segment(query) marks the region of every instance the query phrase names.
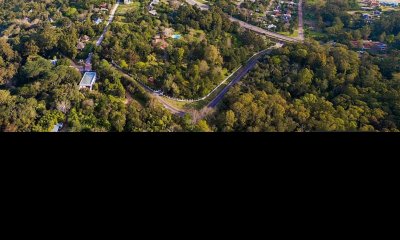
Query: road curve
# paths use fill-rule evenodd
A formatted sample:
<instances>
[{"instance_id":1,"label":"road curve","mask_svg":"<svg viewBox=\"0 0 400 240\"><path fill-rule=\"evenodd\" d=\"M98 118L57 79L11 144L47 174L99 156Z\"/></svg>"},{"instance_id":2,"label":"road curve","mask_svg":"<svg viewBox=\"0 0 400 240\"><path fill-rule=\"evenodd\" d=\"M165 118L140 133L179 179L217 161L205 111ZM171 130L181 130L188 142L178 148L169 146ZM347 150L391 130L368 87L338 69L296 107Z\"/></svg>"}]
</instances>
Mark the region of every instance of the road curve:
<instances>
[{"instance_id":1,"label":"road curve","mask_svg":"<svg viewBox=\"0 0 400 240\"><path fill-rule=\"evenodd\" d=\"M126 77L131 78L136 82L148 93L152 96L156 98L164 107L172 113L177 115L182 116L186 113L185 112L173 106L166 101L160 97L160 95L156 93L151 89L147 86L139 81L136 81L131 75L127 73L116 64L113 62L112 61L112 65L122 74Z\"/></svg>"},{"instance_id":2,"label":"road curve","mask_svg":"<svg viewBox=\"0 0 400 240\"><path fill-rule=\"evenodd\" d=\"M209 108L215 108L218 104L223 98L224 96L232 86L242 79L250 70L252 70L260 58L266 54L270 54L273 49L279 48L283 46L283 44L277 43L277 44L257 54L252 58L248 61L246 65L242 67L242 69L238 71L238 73L228 85L212 100L210 102L207 106Z\"/></svg>"},{"instance_id":3,"label":"road curve","mask_svg":"<svg viewBox=\"0 0 400 240\"><path fill-rule=\"evenodd\" d=\"M168 110L172 113L179 116L183 117L185 114L185 112L179 109L178 109L171 105L167 102L161 97L158 95L154 94L152 94L157 96L155 96L162 105Z\"/></svg>"},{"instance_id":4,"label":"road curve","mask_svg":"<svg viewBox=\"0 0 400 240\"><path fill-rule=\"evenodd\" d=\"M218 95L205 106L209 108L214 108L218 105L230 88L244 77L256 64L260 58L266 54L268 54L274 49L279 48L284 45L280 43L276 43L275 45L256 54L251 58L247 61L246 65L237 70L236 74L227 86L217 94ZM134 80L142 87L151 95L157 99L164 107L172 113L179 116L184 116L186 112L182 110L177 108L170 104L158 94L144 84L138 81ZM132 78L132 76L127 73L116 64L112 61L112 65L122 74L127 77Z\"/></svg>"}]
</instances>

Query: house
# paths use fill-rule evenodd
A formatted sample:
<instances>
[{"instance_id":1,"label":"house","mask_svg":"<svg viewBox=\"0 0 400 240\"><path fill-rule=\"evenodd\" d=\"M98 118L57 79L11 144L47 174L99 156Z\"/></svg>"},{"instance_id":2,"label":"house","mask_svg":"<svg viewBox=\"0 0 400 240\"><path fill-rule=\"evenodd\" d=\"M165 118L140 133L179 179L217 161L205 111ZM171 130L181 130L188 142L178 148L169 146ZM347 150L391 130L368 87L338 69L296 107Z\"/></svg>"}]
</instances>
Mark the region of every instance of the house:
<instances>
[{"instance_id":1,"label":"house","mask_svg":"<svg viewBox=\"0 0 400 240\"><path fill-rule=\"evenodd\" d=\"M82 70L87 71L91 71L92 70L92 66L91 63L86 63L88 62L84 63L84 69Z\"/></svg>"},{"instance_id":2,"label":"house","mask_svg":"<svg viewBox=\"0 0 400 240\"><path fill-rule=\"evenodd\" d=\"M362 16L364 20L370 20L372 18L370 14L364 13L363 12Z\"/></svg>"},{"instance_id":3,"label":"house","mask_svg":"<svg viewBox=\"0 0 400 240\"><path fill-rule=\"evenodd\" d=\"M153 47L158 47L164 50L164 49L168 47L170 45L158 34L154 36L152 42Z\"/></svg>"},{"instance_id":4,"label":"house","mask_svg":"<svg viewBox=\"0 0 400 240\"><path fill-rule=\"evenodd\" d=\"M290 15L292 14L286 13L288 14L283 14L283 19L287 22L289 22L292 16Z\"/></svg>"},{"instance_id":5,"label":"house","mask_svg":"<svg viewBox=\"0 0 400 240\"><path fill-rule=\"evenodd\" d=\"M154 0L150 3L150 7L152 7L152 5L156 5L159 4L160 1L158 0Z\"/></svg>"},{"instance_id":6,"label":"house","mask_svg":"<svg viewBox=\"0 0 400 240\"><path fill-rule=\"evenodd\" d=\"M97 73L95 72L85 72L85 73L79 85L79 89L87 88L91 90L92 90L93 86L95 83L97 77Z\"/></svg>"},{"instance_id":7,"label":"house","mask_svg":"<svg viewBox=\"0 0 400 240\"><path fill-rule=\"evenodd\" d=\"M55 66L57 64L58 60L56 59L52 59L54 60L50 60L51 64Z\"/></svg>"},{"instance_id":8,"label":"house","mask_svg":"<svg viewBox=\"0 0 400 240\"><path fill-rule=\"evenodd\" d=\"M363 3L367 6L371 8L375 8L380 6L380 2L377 0L364 0Z\"/></svg>"},{"instance_id":9,"label":"house","mask_svg":"<svg viewBox=\"0 0 400 240\"><path fill-rule=\"evenodd\" d=\"M82 42L78 42L77 47L77 49L81 51L85 48L85 44Z\"/></svg>"},{"instance_id":10,"label":"house","mask_svg":"<svg viewBox=\"0 0 400 240\"><path fill-rule=\"evenodd\" d=\"M172 37L172 36L174 33L174 29L172 28L166 28L162 31L162 35L166 38L168 38Z\"/></svg>"},{"instance_id":11,"label":"house","mask_svg":"<svg viewBox=\"0 0 400 240\"><path fill-rule=\"evenodd\" d=\"M53 130L52 128L51 132L59 132L60 130L61 128L62 130L63 124L64 123L59 123L55 125L54 124Z\"/></svg>"},{"instance_id":12,"label":"house","mask_svg":"<svg viewBox=\"0 0 400 240\"><path fill-rule=\"evenodd\" d=\"M381 15L381 12L377 10L376 9L373 13L375 15L379 15L377 16Z\"/></svg>"},{"instance_id":13,"label":"house","mask_svg":"<svg viewBox=\"0 0 400 240\"><path fill-rule=\"evenodd\" d=\"M386 0L384 1L385 0L380 0L380 4L384 6L396 7L400 6L400 3L398 2Z\"/></svg>"},{"instance_id":14,"label":"house","mask_svg":"<svg viewBox=\"0 0 400 240\"><path fill-rule=\"evenodd\" d=\"M97 26L98 25L101 23L102 23L102 19L101 18L97 18L94 22Z\"/></svg>"},{"instance_id":15,"label":"house","mask_svg":"<svg viewBox=\"0 0 400 240\"><path fill-rule=\"evenodd\" d=\"M376 42L374 46L374 48L380 51L386 51L387 49L387 44L382 43L380 42Z\"/></svg>"},{"instance_id":16,"label":"house","mask_svg":"<svg viewBox=\"0 0 400 240\"><path fill-rule=\"evenodd\" d=\"M89 41L90 41L90 37L86 35L85 35L81 37L80 37L79 41L85 43Z\"/></svg>"},{"instance_id":17,"label":"house","mask_svg":"<svg viewBox=\"0 0 400 240\"><path fill-rule=\"evenodd\" d=\"M159 0L153 0L148 7L149 13L154 16L157 15L157 11L152 8L154 8L153 5L157 5L159 2Z\"/></svg>"},{"instance_id":18,"label":"house","mask_svg":"<svg viewBox=\"0 0 400 240\"><path fill-rule=\"evenodd\" d=\"M355 48L363 50L382 51L386 51L387 49L387 44L379 42L377 42L369 40L362 40L360 41L352 41L350 42L352 47Z\"/></svg>"},{"instance_id":19,"label":"house","mask_svg":"<svg viewBox=\"0 0 400 240\"><path fill-rule=\"evenodd\" d=\"M132 2L132 0L124 0L124 4L131 4Z\"/></svg>"}]
</instances>

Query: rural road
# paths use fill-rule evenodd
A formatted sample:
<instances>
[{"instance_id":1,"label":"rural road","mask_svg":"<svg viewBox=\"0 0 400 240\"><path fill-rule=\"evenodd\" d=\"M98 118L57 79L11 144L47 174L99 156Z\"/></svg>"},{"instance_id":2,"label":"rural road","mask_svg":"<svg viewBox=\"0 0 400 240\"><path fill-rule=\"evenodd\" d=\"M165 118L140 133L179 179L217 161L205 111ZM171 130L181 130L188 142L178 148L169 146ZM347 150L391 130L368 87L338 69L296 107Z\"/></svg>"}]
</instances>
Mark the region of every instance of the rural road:
<instances>
[{"instance_id":1,"label":"rural road","mask_svg":"<svg viewBox=\"0 0 400 240\"><path fill-rule=\"evenodd\" d=\"M212 108L216 107L221 100L222 100L224 96L232 86L242 79L256 64L260 58L266 54L268 54L274 49L279 48L283 46L283 44L277 43L277 44L259 53L249 60L246 65L242 67L242 69L238 71L238 73L228 85L207 105L207 107Z\"/></svg>"},{"instance_id":2,"label":"rural road","mask_svg":"<svg viewBox=\"0 0 400 240\"><path fill-rule=\"evenodd\" d=\"M237 70L236 74L233 79L222 91L217 94L217 96L208 103L206 107L215 108L218 104L223 98L230 88L244 77L256 64L260 58L266 54L268 54L274 49L279 48L284 45L280 43L276 43L275 45L256 54L247 61L246 65ZM186 112L182 110L175 107L169 103L164 99L157 93L144 84L140 82L135 80L139 85L145 89L148 93L154 97L168 110L172 113L183 117ZM120 71L123 75L127 77L131 78L133 77L121 69L118 65L112 62L115 68Z\"/></svg>"},{"instance_id":3,"label":"rural road","mask_svg":"<svg viewBox=\"0 0 400 240\"><path fill-rule=\"evenodd\" d=\"M298 7L298 16L299 20L298 21L298 35L299 33L298 39L301 39L299 40L304 41L304 31L303 14L303 0L299 0Z\"/></svg>"},{"instance_id":4,"label":"rural road","mask_svg":"<svg viewBox=\"0 0 400 240\"><path fill-rule=\"evenodd\" d=\"M242 27L255 32L265 35L269 37L280 41L289 42L299 42L300 40L296 38L293 38L286 36L273 32L268 31L264 29L250 24L240 20L233 17L229 16L229 19L233 22L238 22L240 25Z\"/></svg>"},{"instance_id":5,"label":"rural road","mask_svg":"<svg viewBox=\"0 0 400 240\"><path fill-rule=\"evenodd\" d=\"M183 117L185 114L185 112L181 110L176 108L165 101L163 98L156 94L152 93L164 107L172 113L179 116Z\"/></svg>"},{"instance_id":6,"label":"rural road","mask_svg":"<svg viewBox=\"0 0 400 240\"><path fill-rule=\"evenodd\" d=\"M294 38L279 34L274 32L268 31L264 29L250 24L235 18L229 15L229 19L233 22L237 22L241 25L240 26L249 30L262 34L279 41L290 42L299 42L304 40L300 38ZM197 2L198 1L192 0L186 0L187 3L191 5L197 5L202 10L208 10L209 6L205 4ZM303 0L299 0L299 6L302 1ZM299 19L299 25L304 21L300 21Z\"/></svg>"},{"instance_id":7,"label":"rural road","mask_svg":"<svg viewBox=\"0 0 400 240\"><path fill-rule=\"evenodd\" d=\"M185 112L173 106L163 99L160 95L156 93L151 89L147 86L139 81L137 81L134 79L134 81L138 83L144 90L154 97L168 110L172 113L177 115L182 116L186 113ZM116 64L113 62L112 61L112 65L122 74L126 77L131 78L133 78L130 74L127 73Z\"/></svg>"},{"instance_id":8,"label":"rural road","mask_svg":"<svg viewBox=\"0 0 400 240\"><path fill-rule=\"evenodd\" d=\"M96 42L96 45L97 47L100 46L103 41L108 30L109 26L112 22L114 19L116 11L118 8L120 4L120 0L118 0L118 1L114 6L110 12L109 19L107 22L105 27L101 35ZM88 56L86 60L85 61L86 64L91 66L93 53L91 51Z\"/></svg>"},{"instance_id":9,"label":"rural road","mask_svg":"<svg viewBox=\"0 0 400 240\"><path fill-rule=\"evenodd\" d=\"M96 43L96 46L100 46L101 44L104 39L105 35L108 30L109 25L111 24L114 19L115 15L115 13L117 9L120 4L120 1L118 1L115 5L111 11L109 16L109 20L107 22L102 34L99 38Z\"/></svg>"},{"instance_id":10,"label":"rural road","mask_svg":"<svg viewBox=\"0 0 400 240\"><path fill-rule=\"evenodd\" d=\"M209 8L209 6L205 4L198 2L194 0L186 0L187 3L191 5L196 5L202 10L208 10Z\"/></svg>"}]
</instances>

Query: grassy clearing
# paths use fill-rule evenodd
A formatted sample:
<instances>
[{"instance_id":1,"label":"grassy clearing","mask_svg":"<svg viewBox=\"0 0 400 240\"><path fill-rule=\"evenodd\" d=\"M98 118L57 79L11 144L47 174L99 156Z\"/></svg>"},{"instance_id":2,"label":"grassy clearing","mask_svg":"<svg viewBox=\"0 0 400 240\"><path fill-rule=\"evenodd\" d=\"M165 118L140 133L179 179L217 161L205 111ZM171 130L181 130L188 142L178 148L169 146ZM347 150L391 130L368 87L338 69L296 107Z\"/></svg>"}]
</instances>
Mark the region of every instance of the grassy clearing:
<instances>
[{"instance_id":1,"label":"grassy clearing","mask_svg":"<svg viewBox=\"0 0 400 240\"><path fill-rule=\"evenodd\" d=\"M118 15L123 15L130 11L139 9L140 5L140 2L136 1L132 3L127 5L123 4L120 5L116 13Z\"/></svg>"},{"instance_id":2,"label":"grassy clearing","mask_svg":"<svg viewBox=\"0 0 400 240\"><path fill-rule=\"evenodd\" d=\"M312 5L321 6L321 7L326 5L326 0L307 0L306 3L306 4L311 6Z\"/></svg>"},{"instance_id":3,"label":"grassy clearing","mask_svg":"<svg viewBox=\"0 0 400 240\"><path fill-rule=\"evenodd\" d=\"M328 35L319 31L315 30L311 30L310 28L306 28L304 34L305 32L306 37L315 39L319 40L317 39L325 39L329 36Z\"/></svg>"},{"instance_id":4,"label":"grassy clearing","mask_svg":"<svg viewBox=\"0 0 400 240\"><path fill-rule=\"evenodd\" d=\"M398 73L393 73L393 79L400 80L400 72Z\"/></svg>"},{"instance_id":5,"label":"grassy clearing","mask_svg":"<svg viewBox=\"0 0 400 240\"><path fill-rule=\"evenodd\" d=\"M278 32L279 34L284 35L290 37L298 37L299 36L298 29L296 29L292 34L289 32Z\"/></svg>"}]
</instances>

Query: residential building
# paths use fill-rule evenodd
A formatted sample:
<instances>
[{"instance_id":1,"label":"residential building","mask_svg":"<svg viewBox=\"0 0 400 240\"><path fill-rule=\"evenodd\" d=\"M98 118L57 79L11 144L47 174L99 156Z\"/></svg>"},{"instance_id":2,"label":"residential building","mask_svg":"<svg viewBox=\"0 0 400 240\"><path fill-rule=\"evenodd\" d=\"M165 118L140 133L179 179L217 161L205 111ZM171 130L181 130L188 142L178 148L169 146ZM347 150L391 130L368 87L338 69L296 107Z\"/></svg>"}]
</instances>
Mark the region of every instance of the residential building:
<instances>
[{"instance_id":1,"label":"residential building","mask_svg":"<svg viewBox=\"0 0 400 240\"><path fill-rule=\"evenodd\" d=\"M92 90L94 84L95 84L97 77L97 73L95 72L85 72L85 73L79 85L79 87L80 89L87 88L91 90Z\"/></svg>"}]
</instances>

